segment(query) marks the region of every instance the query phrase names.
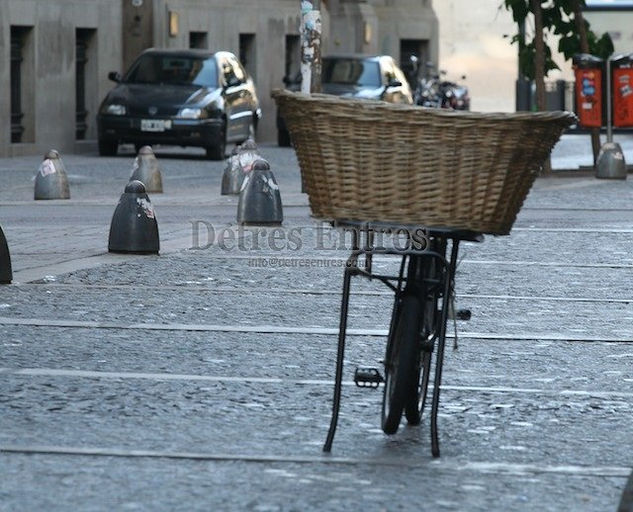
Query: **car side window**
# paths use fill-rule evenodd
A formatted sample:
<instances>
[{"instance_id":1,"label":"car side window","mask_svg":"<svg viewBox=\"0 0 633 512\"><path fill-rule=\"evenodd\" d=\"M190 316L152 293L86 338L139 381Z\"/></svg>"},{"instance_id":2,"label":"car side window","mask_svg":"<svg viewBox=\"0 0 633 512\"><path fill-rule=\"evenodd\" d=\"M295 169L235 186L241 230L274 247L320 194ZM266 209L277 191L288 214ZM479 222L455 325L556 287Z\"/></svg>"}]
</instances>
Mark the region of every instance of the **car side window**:
<instances>
[{"instance_id":1,"label":"car side window","mask_svg":"<svg viewBox=\"0 0 633 512\"><path fill-rule=\"evenodd\" d=\"M233 64L230 59L223 60L222 69L222 73L224 77L224 81L225 85L234 86L244 82L244 77L241 69ZM235 62L236 65L240 63Z\"/></svg>"},{"instance_id":2,"label":"car side window","mask_svg":"<svg viewBox=\"0 0 633 512\"><path fill-rule=\"evenodd\" d=\"M235 76L242 82L246 81L246 72L239 61L235 58L228 58L231 63Z\"/></svg>"},{"instance_id":3,"label":"car side window","mask_svg":"<svg viewBox=\"0 0 633 512\"><path fill-rule=\"evenodd\" d=\"M383 84L388 84L396 78L395 71L393 64L388 60L384 60L383 65L382 76Z\"/></svg>"}]
</instances>

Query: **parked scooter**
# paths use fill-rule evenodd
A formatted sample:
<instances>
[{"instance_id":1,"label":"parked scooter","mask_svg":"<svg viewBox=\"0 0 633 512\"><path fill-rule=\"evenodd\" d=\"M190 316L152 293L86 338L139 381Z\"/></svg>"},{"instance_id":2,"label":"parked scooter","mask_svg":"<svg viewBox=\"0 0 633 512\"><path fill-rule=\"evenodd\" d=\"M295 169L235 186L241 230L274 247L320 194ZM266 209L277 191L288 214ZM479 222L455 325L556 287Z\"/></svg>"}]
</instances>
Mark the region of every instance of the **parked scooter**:
<instances>
[{"instance_id":1,"label":"parked scooter","mask_svg":"<svg viewBox=\"0 0 633 512\"><path fill-rule=\"evenodd\" d=\"M454 82L440 79L440 75L445 75L446 71L440 70L438 74L431 62L426 62L423 74L420 77L420 72L418 60L414 55L411 59L413 70L413 74L412 81L414 85L414 103L422 106L434 108L443 108L459 110L470 110L470 99L467 86ZM462 75L462 80L466 79L466 75Z\"/></svg>"}]
</instances>

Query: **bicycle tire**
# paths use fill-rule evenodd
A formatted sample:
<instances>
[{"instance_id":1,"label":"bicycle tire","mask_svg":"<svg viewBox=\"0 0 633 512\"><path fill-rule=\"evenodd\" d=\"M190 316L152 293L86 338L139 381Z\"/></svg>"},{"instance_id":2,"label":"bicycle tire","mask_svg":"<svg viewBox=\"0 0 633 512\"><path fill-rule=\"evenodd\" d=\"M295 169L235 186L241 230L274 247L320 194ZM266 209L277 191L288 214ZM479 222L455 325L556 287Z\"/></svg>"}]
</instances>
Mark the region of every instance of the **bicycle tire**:
<instances>
[{"instance_id":1,"label":"bicycle tire","mask_svg":"<svg viewBox=\"0 0 633 512\"><path fill-rule=\"evenodd\" d=\"M430 372L432 351L426 350L422 350L420 357L422 362L416 364L416 374L414 378L415 386L410 387L410 394L405 405L405 416L409 425L420 425L426 402Z\"/></svg>"},{"instance_id":2,"label":"bicycle tire","mask_svg":"<svg viewBox=\"0 0 633 512\"><path fill-rule=\"evenodd\" d=\"M421 314L421 302L415 295L405 294L398 307L396 322L392 337L388 341L387 354L385 362L385 382L383 392L383 399L381 423L382 429L386 434L391 435L397 432L404 409L411 396L412 388L418 386L419 352L419 322Z\"/></svg>"},{"instance_id":3,"label":"bicycle tire","mask_svg":"<svg viewBox=\"0 0 633 512\"><path fill-rule=\"evenodd\" d=\"M410 392L405 405L405 416L409 425L420 425L426 402L432 362L432 356L439 312L437 308L437 302L439 298L437 288L426 280L436 278L437 266L436 260L432 258L425 263L422 271L424 278L425 285L422 292L425 298L422 302L419 326L420 351L417 355L416 366L415 383L410 388ZM437 245L433 244L432 249L437 251Z\"/></svg>"}]
</instances>

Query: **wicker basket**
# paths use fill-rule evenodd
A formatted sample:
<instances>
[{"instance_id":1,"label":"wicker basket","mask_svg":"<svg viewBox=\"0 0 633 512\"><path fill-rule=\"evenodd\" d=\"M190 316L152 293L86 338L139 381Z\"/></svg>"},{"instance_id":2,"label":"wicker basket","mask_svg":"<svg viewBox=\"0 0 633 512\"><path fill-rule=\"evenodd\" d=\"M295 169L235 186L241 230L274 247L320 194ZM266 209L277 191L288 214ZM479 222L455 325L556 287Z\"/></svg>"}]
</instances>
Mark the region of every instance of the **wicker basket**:
<instances>
[{"instance_id":1,"label":"wicker basket","mask_svg":"<svg viewBox=\"0 0 633 512\"><path fill-rule=\"evenodd\" d=\"M285 121L294 144L313 216L329 220L372 221L470 230L497 235L508 235L533 182L565 128L576 120L569 112L514 113L482 113L460 112L337 97L319 94L308 95L276 89L272 94Z\"/></svg>"}]
</instances>

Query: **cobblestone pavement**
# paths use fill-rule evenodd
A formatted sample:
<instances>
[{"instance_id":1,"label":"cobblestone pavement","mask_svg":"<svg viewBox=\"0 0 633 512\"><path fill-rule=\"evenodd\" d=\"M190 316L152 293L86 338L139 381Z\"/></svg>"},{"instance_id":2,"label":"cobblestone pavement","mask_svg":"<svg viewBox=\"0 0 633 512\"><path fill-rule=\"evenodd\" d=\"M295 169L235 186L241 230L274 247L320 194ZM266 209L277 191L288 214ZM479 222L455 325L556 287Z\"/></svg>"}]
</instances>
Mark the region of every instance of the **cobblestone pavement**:
<instances>
[{"instance_id":1,"label":"cobblestone pavement","mask_svg":"<svg viewBox=\"0 0 633 512\"><path fill-rule=\"evenodd\" d=\"M284 203L284 227L237 229L235 197L219 195L222 163L205 161L196 152L158 151L166 193L152 195L161 234L160 256L115 255L106 253L110 217L131 170L132 152L113 158L62 154L72 184L70 201L32 201L32 177L40 159L33 157L0 160L0 222L10 244L15 284L0 287L0 510L239 510L266 511L348 510L615 511L631 470L633 387L633 308L633 188L630 181L603 181L583 172L562 172L537 180L510 235L464 244L457 279L457 306L472 309L472 321L457 321L458 349L454 350L452 324L446 355L439 422L441 458L431 458L428 417L419 428L402 425L396 436L385 436L380 429L381 390L360 390L351 381L355 366L380 366L393 297L380 283L354 279L341 414L331 455L320 451L329 425L343 264L349 252L341 235L310 218L292 150L261 146L279 183ZM554 169L580 162L582 141L573 136L555 150ZM376 268L392 272L398 263L387 257L376 257ZM234 233L233 243L218 244L218 233Z\"/></svg>"}]
</instances>

